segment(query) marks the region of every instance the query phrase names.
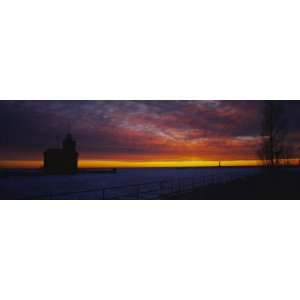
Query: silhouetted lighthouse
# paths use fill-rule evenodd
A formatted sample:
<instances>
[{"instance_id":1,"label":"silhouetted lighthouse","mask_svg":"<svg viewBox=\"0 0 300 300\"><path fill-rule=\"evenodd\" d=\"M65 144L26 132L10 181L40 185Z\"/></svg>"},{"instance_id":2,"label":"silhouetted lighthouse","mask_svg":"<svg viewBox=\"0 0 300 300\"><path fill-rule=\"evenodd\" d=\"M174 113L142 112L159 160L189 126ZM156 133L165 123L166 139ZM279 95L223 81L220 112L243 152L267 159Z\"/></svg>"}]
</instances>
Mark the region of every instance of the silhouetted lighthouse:
<instances>
[{"instance_id":1,"label":"silhouetted lighthouse","mask_svg":"<svg viewBox=\"0 0 300 300\"><path fill-rule=\"evenodd\" d=\"M61 173L68 174L77 172L78 166L78 153L76 150L76 142L70 133L68 133L63 141L62 149L58 148L47 149L44 153L44 170L48 173Z\"/></svg>"}]
</instances>

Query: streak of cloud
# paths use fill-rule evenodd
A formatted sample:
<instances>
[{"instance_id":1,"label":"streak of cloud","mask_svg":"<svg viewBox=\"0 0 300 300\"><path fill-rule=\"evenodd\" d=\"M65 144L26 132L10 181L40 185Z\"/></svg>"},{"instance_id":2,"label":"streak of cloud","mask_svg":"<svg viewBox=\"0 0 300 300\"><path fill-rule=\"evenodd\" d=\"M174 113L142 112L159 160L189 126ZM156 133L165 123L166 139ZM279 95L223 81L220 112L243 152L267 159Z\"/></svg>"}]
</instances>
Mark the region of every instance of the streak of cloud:
<instances>
[{"instance_id":1,"label":"streak of cloud","mask_svg":"<svg viewBox=\"0 0 300 300\"><path fill-rule=\"evenodd\" d=\"M106 159L151 159L155 158L174 159L187 159L196 157L204 160L219 159L255 159L255 152L259 139L259 131L261 120L261 101L0 101L0 160L29 159L41 159L44 149L57 146L57 137L61 140L68 130L70 125L72 134L77 138L81 158ZM295 148L299 150L300 133L300 101L286 101L285 105L290 121L290 136Z\"/></svg>"}]
</instances>

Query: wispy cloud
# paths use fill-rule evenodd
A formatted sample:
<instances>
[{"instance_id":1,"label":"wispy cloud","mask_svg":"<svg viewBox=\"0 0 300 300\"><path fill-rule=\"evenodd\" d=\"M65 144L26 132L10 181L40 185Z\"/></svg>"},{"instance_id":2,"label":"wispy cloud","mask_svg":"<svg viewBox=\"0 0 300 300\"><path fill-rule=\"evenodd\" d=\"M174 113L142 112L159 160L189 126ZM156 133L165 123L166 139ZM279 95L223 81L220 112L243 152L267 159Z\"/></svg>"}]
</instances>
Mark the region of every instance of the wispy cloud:
<instances>
[{"instance_id":1,"label":"wispy cloud","mask_svg":"<svg viewBox=\"0 0 300 300\"><path fill-rule=\"evenodd\" d=\"M41 159L42 151L49 147L55 146L57 138L62 139L67 131L70 123L71 130L78 141L81 158L123 159L128 158L142 159L147 158L178 158L197 157L203 159L255 159L255 150L257 145L261 118L261 101L255 101L0 101L0 159ZM295 145L299 145L300 138L299 134L300 102L286 102L286 106L289 116L291 128L291 136Z\"/></svg>"}]
</instances>

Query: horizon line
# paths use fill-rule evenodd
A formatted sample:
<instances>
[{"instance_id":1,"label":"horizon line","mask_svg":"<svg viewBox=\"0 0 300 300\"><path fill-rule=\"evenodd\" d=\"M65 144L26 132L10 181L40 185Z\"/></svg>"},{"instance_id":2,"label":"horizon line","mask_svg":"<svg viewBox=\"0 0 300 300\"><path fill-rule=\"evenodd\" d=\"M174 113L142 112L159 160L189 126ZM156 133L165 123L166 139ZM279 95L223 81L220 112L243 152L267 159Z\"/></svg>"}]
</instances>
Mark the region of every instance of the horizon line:
<instances>
[{"instance_id":1,"label":"horizon line","mask_svg":"<svg viewBox=\"0 0 300 300\"><path fill-rule=\"evenodd\" d=\"M154 167L219 167L219 163L221 163L221 167L240 166L259 166L263 163L258 160L249 159L249 160L193 160L171 160L173 161L163 160L132 161L108 160L82 159L84 160L79 160L79 165L78 167L83 169L88 168L130 168L135 167L139 168ZM7 168L5 169L14 168L42 168L43 164L42 160L0 160L0 168ZM299 159L290 159L291 164L294 165L298 164Z\"/></svg>"}]
</instances>

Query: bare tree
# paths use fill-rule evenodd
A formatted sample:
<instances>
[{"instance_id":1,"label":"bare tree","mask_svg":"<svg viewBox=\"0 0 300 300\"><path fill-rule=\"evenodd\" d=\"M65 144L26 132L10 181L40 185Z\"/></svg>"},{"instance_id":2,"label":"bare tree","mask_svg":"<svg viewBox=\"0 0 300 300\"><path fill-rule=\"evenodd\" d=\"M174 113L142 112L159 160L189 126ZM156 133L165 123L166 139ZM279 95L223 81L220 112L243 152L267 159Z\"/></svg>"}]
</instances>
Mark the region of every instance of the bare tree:
<instances>
[{"instance_id":1,"label":"bare tree","mask_svg":"<svg viewBox=\"0 0 300 300\"><path fill-rule=\"evenodd\" d=\"M286 142L287 130L287 120L284 112L283 103L280 101L265 101L263 109L263 117L261 131L261 143L260 148L258 151L258 155L264 166L269 167L274 167L287 164L289 160L291 149L287 146Z\"/></svg>"}]
</instances>

